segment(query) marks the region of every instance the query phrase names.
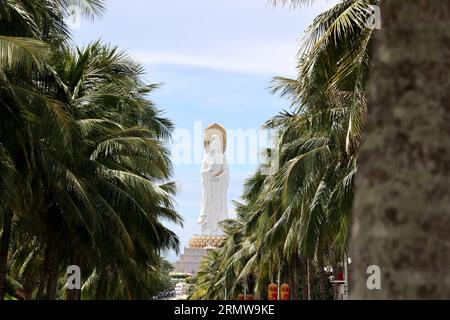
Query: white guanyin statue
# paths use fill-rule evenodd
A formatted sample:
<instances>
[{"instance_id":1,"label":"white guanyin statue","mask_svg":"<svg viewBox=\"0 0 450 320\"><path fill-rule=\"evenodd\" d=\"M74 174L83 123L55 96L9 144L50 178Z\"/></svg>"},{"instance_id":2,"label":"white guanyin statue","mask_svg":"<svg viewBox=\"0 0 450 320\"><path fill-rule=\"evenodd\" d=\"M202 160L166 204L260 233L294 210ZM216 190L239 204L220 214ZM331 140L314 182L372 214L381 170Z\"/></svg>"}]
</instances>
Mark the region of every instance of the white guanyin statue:
<instances>
[{"instance_id":1,"label":"white guanyin statue","mask_svg":"<svg viewBox=\"0 0 450 320\"><path fill-rule=\"evenodd\" d=\"M217 134L213 134L206 149L202 164L201 171L202 195L201 210L199 218L197 222L201 227L201 235L221 235L222 231L218 225L219 222L228 218L227 203L227 194L229 182L229 171L227 162L221 137Z\"/></svg>"}]
</instances>

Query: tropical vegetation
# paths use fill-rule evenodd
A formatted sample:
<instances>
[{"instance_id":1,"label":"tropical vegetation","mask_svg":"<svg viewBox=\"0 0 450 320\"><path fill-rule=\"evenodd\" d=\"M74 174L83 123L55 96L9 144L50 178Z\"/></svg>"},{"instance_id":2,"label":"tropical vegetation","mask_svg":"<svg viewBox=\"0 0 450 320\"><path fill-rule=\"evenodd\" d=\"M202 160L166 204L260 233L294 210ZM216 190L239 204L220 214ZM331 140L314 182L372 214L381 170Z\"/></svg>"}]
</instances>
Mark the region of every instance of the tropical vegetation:
<instances>
[{"instance_id":1,"label":"tropical vegetation","mask_svg":"<svg viewBox=\"0 0 450 320\"><path fill-rule=\"evenodd\" d=\"M368 24L372 11L370 6L378 4L378 0L342 0L332 8L320 14L306 32L298 56L298 75L296 79L277 77L273 80L273 92L289 100L292 109L283 112L267 121L265 128L279 131L278 143L270 150L272 160L261 166L258 170L246 183L241 203L236 203L238 218L224 221L223 226L226 237L222 247L208 255L203 261L196 279L196 286L191 294L190 299L235 299L240 294L245 292L259 298L267 298L267 286L273 282L286 282L291 286L291 299L331 299L337 296L327 278L343 272L348 256L352 207L354 195L354 183L358 167L357 152L360 146L367 109L367 87L373 29ZM295 6L312 2L307 0L275 1L273 2Z\"/></svg>"},{"instance_id":2,"label":"tropical vegetation","mask_svg":"<svg viewBox=\"0 0 450 320\"><path fill-rule=\"evenodd\" d=\"M0 0L0 224L1 230L0 257L0 298L42 299L147 299L167 284L167 263L161 257L161 252L168 249L178 250L179 239L162 223L167 220L179 224L183 220L174 209L175 184L171 180L172 169L167 144L174 126L147 97L157 86L143 81L143 67L118 48L96 41L80 49L73 44L65 17L69 14L72 5L77 5L86 16L94 18L103 12L104 0ZM66 287L67 269L71 264L81 268L82 290Z\"/></svg>"},{"instance_id":3,"label":"tropical vegetation","mask_svg":"<svg viewBox=\"0 0 450 320\"><path fill-rule=\"evenodd\" d=\"M291 107L265 122L264 128L278 132L278 140L268 151L270 158L246 182L241 201L236 203L237 218L221 222L225 235L222 245L204 258L197 276L183 280L193 285L189 293L191 299L234 299L243 293L257 299L267 299L269 283L289 283L292 299L333 299L339 296L327 277L338 277L349 265L349 238L353 236L354 263L367 264L382 258L389 280L384 290L369 293L363 280L365 269L360 267L355 274L354 298L449 298L449 280L442 277L448 264L448 200L443 187L448 181L448 156L441 140L449 122L445 115L448 90L443 90L442 71L448 67L448 57L434 47L448 43L449 5L436 0L422 0L421 6L405 1L386 0L387 23L392 28L381 37L372 57L373 30L369 24L373 7L381 0L339 0L335 6L319 15L305 33L298 55L298 73L295 79L276 77L272 83L272 92L288 100ZM164 250L178 250L179 240L163 221L181 224L183 220L174 208L175 187L168 147L173 125L148 97L158 86L144 82L144 68L119 48L97 41L80 48L73 43L66 18L75 4L87 18L97 18L104 10L104 0L0 0L0 299L150 299L173 289L172 266L161 256ZM374 98L366 149L358 158L367 112L369 67L373 58L379 63L371 89L383 93ZM357 232L351 232L356 175L366 187L357 196ZM81 289L68 287L68 266L78 266L81 271ZM309 4L315 0L271 0L272 4L297 7ZM420 58L412 62L410 50L418 48ZM398 58L386 53L386 46L401 53ZM389 230L381 236L373 231L371 223L377 223L377 230ZM414 38L422 41L404 41L405 29ZM382 76L398 70L386 83ZM371 168L361 160L371 158ZM415 274L415 281L409 281L411 273Z\"/></svg>"}]
</instances>

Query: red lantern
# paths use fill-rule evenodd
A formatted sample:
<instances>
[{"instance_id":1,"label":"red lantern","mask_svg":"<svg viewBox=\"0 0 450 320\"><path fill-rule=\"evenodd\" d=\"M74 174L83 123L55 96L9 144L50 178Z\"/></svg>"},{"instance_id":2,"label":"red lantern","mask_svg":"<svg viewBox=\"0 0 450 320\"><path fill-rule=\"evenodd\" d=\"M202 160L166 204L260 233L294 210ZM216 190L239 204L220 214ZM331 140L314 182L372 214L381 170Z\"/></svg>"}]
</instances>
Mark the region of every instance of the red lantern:
<instances>
[{"instance_id":1,"label":"red lantern","mask_svg":"<svg viewBox=\"0 0 450 320\"><path fill-rule=\"evenodd\" d=\"M268 299L271 300L278 300L278 287L275 283L271 283L268 287Z\"/></svg>"},{"instance_id":2,"label":"red lantern","mask_svg":"<svg viewBox=\"0 0 450 320\"><path fill-rule=\"evenodd\" d=\"M280 286L280 300L290 300L290 288L288 284L285 283Z\"/></svg>"}]
</instances>

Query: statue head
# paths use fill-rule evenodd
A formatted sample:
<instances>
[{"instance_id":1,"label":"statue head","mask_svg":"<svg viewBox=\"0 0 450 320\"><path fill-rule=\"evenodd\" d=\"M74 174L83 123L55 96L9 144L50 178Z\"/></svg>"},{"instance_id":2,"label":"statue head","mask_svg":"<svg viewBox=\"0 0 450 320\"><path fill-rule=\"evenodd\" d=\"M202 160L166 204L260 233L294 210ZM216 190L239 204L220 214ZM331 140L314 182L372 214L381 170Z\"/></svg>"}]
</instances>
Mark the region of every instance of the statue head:
<instances>
[{"instance_id":1,"label":"statue head","mask_svg":"<svg viewBox=\"0 0 450 320\"><path fill-rule=\"evenodd\" d=\"M213 135L217 135L220 139L220 142L224 152L226 151L227 139L227 134L226 130L223 126L216 123L214 123L206 128L205 130L204 139L204 146L206 151L209 152L210 148L210 145L212 138Z\"/></svg>"}]
</instances>

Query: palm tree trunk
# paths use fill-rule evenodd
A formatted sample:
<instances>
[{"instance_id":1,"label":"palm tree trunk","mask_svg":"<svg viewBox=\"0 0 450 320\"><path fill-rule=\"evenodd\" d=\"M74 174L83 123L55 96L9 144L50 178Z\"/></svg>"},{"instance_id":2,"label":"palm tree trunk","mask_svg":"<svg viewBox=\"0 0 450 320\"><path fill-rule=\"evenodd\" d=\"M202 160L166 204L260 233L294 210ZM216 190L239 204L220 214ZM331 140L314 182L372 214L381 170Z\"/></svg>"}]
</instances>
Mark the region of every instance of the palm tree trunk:
<instances>
[{"instance_id":1,"label":"palm tree trunk","mask_svg":"<svg viewBox=\"0 0 450 320\"><path fill-rule=\"evenodd\" d=\"M47 269L47 273L46 296L46 300L56 300L57 286L58 274L59 264L57 240L56 234L52 232L48 238L47 243L47 247L50 249L46 252L48 253L46 259L48 259L47 264L48 268Z\"/></svg>"},{"instance_id":2,"label":"palm tree trunk","mask_svg":"<svg viewBox=\"0 0 450 320\"><path fill-rule=\"evenodd\" d=\"M322 300L326 300L326 280L324 266L323 260L323 256L322 252L319 252L318 255L318 262L319 274L320 294L320 299Z\"/></svg>"},{"instance_id":3,"label":"palm tree trunk","mask_svg":"<svg viewBox=\"0 0 450 320\"><path fill-rule=\"evenodd\" d=\"M308 296L308 300L313 300L313 291L312 293L313 278L314 272L310 257L307 260L307 288L308 288L307 292Z\"/></svg>"},{"instance_id":4,"label":"palm tree trunk","mask_svg":"<svg viewBox=\"0 0 450 320\"><path fill-rule=\"evenodd\" d=\"M48 229L46 243L43 270L40 281L37 297L37 299L54 300L56 299L58 268L59 266L57 248L57 241L56 232L51 228Z\"/></svg>"},{"instance_id":5,"label":"palm tree trunk","mask_svg":"<svg viewBox=\"0 0 450 320\"><path fill-rule=\"evenodd\" d=\"M59 264L58 260L57 255L52 255L50 263L51 266L49 271L48 280L46 288L46 299L49 300L56 300L58 274Z\"/></svg>"},{"instance_id":6,"label":"palm tree trunk","mask_svg":"<svg viewBox=\"0 0 450 320\"><path fill-rule=\"evenodd\" d=\"M4 211L4 221L3 226L2 237L0 247L0 300L4 300L5 294L6 284L7 270L8 254L10 241L13 212L8 207Z\"/></svg>"},{"instance_id":7,"label":"palm tree trunk","mask_svg":"<svg viewBox=\"0 0 450 320\"><path fill-rule=\"evenodd\" d=\"M339 300L339 285L335 284L333 284L333 300ZM334 264L333 267L333 275L334 279L337 279L339 274L339 266L338 264Z\"/></svg>"},{"instance_id":8,"label":"palm tree trunk","mask_svg":"<svg viewBox=\"0 0 450 320\"><path fill-rule=\"evenodd\" d=\"M302 300L308 300L308 290L309 292L308 285L308 267L307 260L306 258L302 258L301 279L302 277Z\"/></svg>"},{"instance_id":9,"label":"palm tree trunk","mask_svg":"<svg viewBox=\"0 0 450 320\"><path fill-rule=\"evenodd\" d=\"M289 265L289 273L288 271L289 284L291 291L291 300L299 300L299 273L301 273L301 270L299 270L299 266L298 262L299 258L295 256Z\"/></svg>"},{"instance_id":10,"label":"palm tree trunk","mask_svg":"<svg viewBox=\"0 0 450 320\"><path fill-rule=\"evenodd\" d=\"M382 29L375 32L375 38L370 86L367 134L360 153L352 239L352 288L351 297L355 299L450 299L450 279L447 275L450 262L450 191L448 184L450 177L450 83L447 73L450 68L450 1L432 0L383 0L382 5ZM368 279L367 268L373 265L380 268L381 290L369 290L366 284ZM375 269L372 273L372 285L377 285Z\"/></svg>"}]
</instances>

